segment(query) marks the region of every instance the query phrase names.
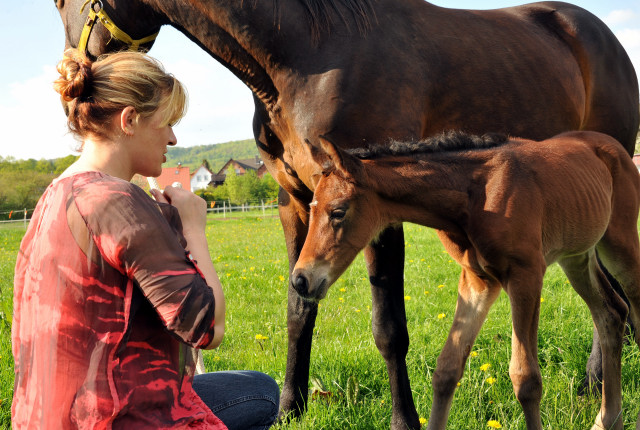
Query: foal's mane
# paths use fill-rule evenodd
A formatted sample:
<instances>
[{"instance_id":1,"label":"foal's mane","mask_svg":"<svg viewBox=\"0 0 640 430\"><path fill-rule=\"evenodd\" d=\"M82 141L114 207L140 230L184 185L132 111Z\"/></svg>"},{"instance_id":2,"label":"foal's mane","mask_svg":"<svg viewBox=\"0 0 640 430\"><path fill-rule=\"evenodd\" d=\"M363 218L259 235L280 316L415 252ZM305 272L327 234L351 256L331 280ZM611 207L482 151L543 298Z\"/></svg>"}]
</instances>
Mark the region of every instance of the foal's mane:
<instances>
[{"instance_id":1,"label":"foal's mane","mask_svg":"<svg viewBox=\"0 0 640 430\"><path fill-rule=\"evenodd\" d=\"M361 159L373 159L388 156L401 156L421 154L459 151L491 148L502 145L508 141L508 136L497 133L489 133L481 136L468 134L458 131L449 131L441 134L418 141L400 141L392 140L385 145L377 144L362 148L357 148L347 149L347 152Z\"/></svg>"},{"instance_id":2,"label":"foal's mane","mask_svg":"<svg viewBox=\"0 0 640 430\"><path fill-rule=\"evenodd\" d=\"M372 20L376 21L375 12L372 6L372 0L298 0L306 10L312 35L314 40L318 41L323 31L328 33L335 24L335 16L336 14L350 31L350 22L354 22L357 29L360 34L365 34L371 28ZM282 0L274 0L278 3Z\"/></svg>"}]
</instances>

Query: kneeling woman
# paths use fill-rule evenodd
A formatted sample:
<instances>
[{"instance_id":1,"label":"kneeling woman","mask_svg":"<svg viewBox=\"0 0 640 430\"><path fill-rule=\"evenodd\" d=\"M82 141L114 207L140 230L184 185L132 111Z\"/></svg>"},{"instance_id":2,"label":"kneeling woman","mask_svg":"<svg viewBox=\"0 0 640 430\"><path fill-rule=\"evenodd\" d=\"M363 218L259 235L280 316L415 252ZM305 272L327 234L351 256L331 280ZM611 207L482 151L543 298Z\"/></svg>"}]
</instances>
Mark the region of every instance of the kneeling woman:
<instances>
[{"instance_id":1,"label":"kneeling woman","mask_svg":"<svg viewBox=\"0 0 640 430\"><path fill-rule=\"evenodd\" d=\"M47 188L38 204L20 248L15 272L12 344L16 373L12 415L13 428L94 428L139 429L147 428L268 429L278 415L279 389L273 378L258 372L216 372L194 376L195 364L191 348L216 348L223 339L225 321L225 303L221 285L211 260L205 235L206 203L187 190L169 187L163 192L153 190L155 201L141 189L129 182L136 173L146 176L159 176L168 146L177 144L172 125L183 116L186 108L186 91L174 77L166 73L158 62L144 54L127 52L108 55L93 63L73 49L58 66L60 76L54 87L68 104L68 124L71 131L82 143L80 158Z\"/></svg>"}]
</instances>

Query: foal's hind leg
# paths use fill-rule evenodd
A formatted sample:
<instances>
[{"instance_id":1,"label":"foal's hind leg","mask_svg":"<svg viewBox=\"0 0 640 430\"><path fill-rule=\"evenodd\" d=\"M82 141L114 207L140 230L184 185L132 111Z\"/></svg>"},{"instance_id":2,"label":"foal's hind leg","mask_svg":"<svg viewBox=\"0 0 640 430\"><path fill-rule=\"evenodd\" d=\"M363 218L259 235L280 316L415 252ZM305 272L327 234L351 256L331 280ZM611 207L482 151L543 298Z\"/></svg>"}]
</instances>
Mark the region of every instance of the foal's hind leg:
<instances>
[{"instance_id":1,"label":"foal's hind leg","mask_svg":"<svg viewBox=\"0 0 640 430\"><path fill-rule=\"evenodd\" d=\"M434 392L428 430L445 429L454 393L457 383L463 375L464 366L476 337L482 325L491 306L500 292L500 286L496 284L490 284L480 279L469 270L463 269L460 279L457 303L454 320L445 345L438 359L432 382Z\"/></svg>"},{"instance_id":2,"label":"foal's hind leg","mask_svg":"<svg viewBox=\"0 0 640 430\"><path fill-rule=\"evenodd\" d=\"M573 287L584 300L588 306L600 337L602 353L603 391L601 408L592 429L623 429L623 423L621 415L622 406L621 385L621 355L625 323L627 312L627 306L615 292L600 268L595 256L595 252L591 250L586 254L563 258L559 263L569 279Z\"/></svg>"}]
</instances>

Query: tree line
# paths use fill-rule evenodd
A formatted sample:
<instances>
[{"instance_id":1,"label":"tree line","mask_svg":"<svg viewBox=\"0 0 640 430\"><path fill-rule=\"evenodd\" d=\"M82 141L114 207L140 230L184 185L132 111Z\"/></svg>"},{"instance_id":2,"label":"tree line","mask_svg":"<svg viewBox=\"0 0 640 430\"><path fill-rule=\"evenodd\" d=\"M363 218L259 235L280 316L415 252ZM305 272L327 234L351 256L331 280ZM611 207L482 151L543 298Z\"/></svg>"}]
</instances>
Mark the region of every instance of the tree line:
<instances>
[{"instance_id":1,"label":"tree line","mask_svg":"<svg viewBox=\"0 0 640 430\"><path fill-rule=\"evenodd\" d=\"M28 217L49 184L77 159L77 156L70 155L66 157L49 160L17 160L12 157L0 158L0 221L12 219L22 219L24 215L23 209L28 209ZM260 179L253 170L243 175L236 175L233 169L229 170L224 184L215 188L210 186L203 190L195 191L209 203L226 201L236 205L262 201L266 203L276 199L279 187L275 180L267 173Z\"/></svg>"},{"instance_id":2,"label":"tree line","mask_svg":"<svg viewBox=\"0 0 640 430\"><path fill-rule=\"evenodd\" d=\"M218 202L227 201L234 205L238 205L261 201L265 203L276 200L278 194L279 186L270 174L265 173L262 178L258 177L255 171L248 170L244 175L237 175L233 169L228 169L224 184L216 187L209 186L205 189L194 192L203 198L209 203L217 204Z\"/></svg>"}]
</instances>

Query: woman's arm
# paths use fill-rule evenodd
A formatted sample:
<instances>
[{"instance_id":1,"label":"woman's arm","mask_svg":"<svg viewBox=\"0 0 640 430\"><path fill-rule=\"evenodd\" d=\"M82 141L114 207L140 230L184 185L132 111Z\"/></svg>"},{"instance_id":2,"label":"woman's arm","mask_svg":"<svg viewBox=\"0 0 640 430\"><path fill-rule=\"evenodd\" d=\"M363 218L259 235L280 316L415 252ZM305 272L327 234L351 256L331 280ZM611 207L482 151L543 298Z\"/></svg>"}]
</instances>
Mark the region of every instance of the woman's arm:
<instances>
[{"instance_id":1,"label":"woman's arm","mask_svg":"<svg viewBox=\"0 0 640 430\"><path fill-rule=\"evenodd\" d=\"M220 345L224 336L225 320L225 300L220 281L211 259L205 234L206 222L206 201L187 190L172 187L168 187L163 191L151 190L156 201L169 203L178 209L182 223L184 236L187 241L187 249L195 260L207 283L213 290L215 302L215 314L214 335L212 341L205 349L213 349Z\"/></svg>"}]
</instances>

